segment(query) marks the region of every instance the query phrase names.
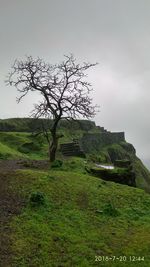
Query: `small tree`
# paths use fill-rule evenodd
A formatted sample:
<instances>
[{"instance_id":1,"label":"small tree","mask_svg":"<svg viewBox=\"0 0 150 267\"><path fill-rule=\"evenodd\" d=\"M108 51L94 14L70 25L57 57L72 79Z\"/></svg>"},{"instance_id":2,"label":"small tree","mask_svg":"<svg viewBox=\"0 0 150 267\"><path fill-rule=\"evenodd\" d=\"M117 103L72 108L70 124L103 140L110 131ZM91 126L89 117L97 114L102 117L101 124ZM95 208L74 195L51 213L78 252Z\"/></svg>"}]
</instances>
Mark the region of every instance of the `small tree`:
<instances>
[{"instance_id":1,"label":"small tree","mask_svg":"<svg viewBox=\"0 0 150 267\"><path fill-rule=\"evenodd\" d=\"M51 162L55 160L56 151L58 146L58 140L61 136L57 134L57 128L59 123L61 119L75 119L81 116L85 118L90 118L94 116L96 111L96 106L92 106L92 100L90 97L90 91L92 91L91 84L84 79L88 76L85 72L90 68L93 67L97 64L85 63L82 64L76 63L76 60L73 55L65 56L65 59L59 64L54 65L46 63L40 58L34 59L30 56L26 57L25 61L20 60L16 60L13 65L8 77L7 82L10 86L15 86L20 95L17 99L18 104L29 92L35 91L41 93L41 101L37 104L34 105L34 109L32 113L33 116L38 118L41 117L47 117L52 119L52 125L50 130L51 134L51 142L49 142L49 154Z\"/></svg>"}]
</instances>

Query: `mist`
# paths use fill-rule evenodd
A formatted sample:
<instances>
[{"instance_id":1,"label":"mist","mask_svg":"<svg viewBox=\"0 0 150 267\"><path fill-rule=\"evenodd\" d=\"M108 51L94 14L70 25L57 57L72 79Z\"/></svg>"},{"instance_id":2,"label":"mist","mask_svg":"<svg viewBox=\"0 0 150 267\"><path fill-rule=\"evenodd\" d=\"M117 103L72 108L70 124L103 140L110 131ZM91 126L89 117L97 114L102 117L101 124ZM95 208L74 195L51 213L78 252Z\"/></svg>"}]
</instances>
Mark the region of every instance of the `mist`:
<instances>
[{"instance_id":1,"label":"mist","mask_svg":"<svg viewBox=\"0 0 150 267\"><path fill-rule=\"evenodd\" d=\"M0 34L1 38L0 53L1 58L0 65L0 118L21 117L29 116L33 106L38 100L38 95L33 94L28 96L18 105L16 102L17 93L15 88L7 87L4 81L15 59L24 59L25 55L30 55L43 58L47 62L56 63L62 60L65 54L73 53L78 61L96 62L100 63L89 72L88 80L93 84L93 102L100 105L100 111L95 118L96 124L102 126L111 131L125 131L126 141L132 143L135 147L138 155L150 169L150 144L149 140L150 132L150 91L149 87L150 83L150 35L149 31L150 25L150 18L149 14L150 6L150 1L126 0L127 1L113 0L84 0L80 1L66 0L56 1L49 0L15 1L0 0Z\"/></svg>"}]
</instances>

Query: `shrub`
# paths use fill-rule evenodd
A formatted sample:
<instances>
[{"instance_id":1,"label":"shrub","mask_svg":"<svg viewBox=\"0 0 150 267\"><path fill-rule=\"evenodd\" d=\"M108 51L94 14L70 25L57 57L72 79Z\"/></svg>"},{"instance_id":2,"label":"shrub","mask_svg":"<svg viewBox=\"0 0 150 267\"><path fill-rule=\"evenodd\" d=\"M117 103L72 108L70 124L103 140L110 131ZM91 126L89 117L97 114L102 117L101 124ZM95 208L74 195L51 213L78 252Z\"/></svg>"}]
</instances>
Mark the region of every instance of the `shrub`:
<instances>
[{"instance_id":1,"label":"shrub","mask_svg":"<svg viewBox=\"0 0 150 267\"><path fill-rule=\"evenodd\" d=\"M89 154L88 157L88 161L95 163L99 162L99 156L95 154Z\"/></svg>"},{"instance_id":2,"label":"shrub","mask_svg":"<svg viewBox=\"0 0 150 267\"><path fill-rule=\"evenodd\" d=\"M9 158L10 154L9 153L5 153L7 154L0 153L0 159L1 159L5 160Z\"/></svg>"},{"instance_id":3,"label":"shrub","mask_svg":"<svg viewBox=\"0 0 150 267\"><path fill-rule=\"evenodd\" d=\"M111 202L109 203L105 206L104 210L103 210L106 215L113 216L115 217L119 215L119 211L115 208L113 204Z\"/></svg>"},{"instance_id":4,"label":"shrub","mask_svg":"<svg viewBox=\"0 0 150 267\"><path fill-rule=\"evenodd\" d=\"M40 192L33 192L30 197L30 203L34 206L38 206L46 204L45 203L45 198L44 193Z\"/></svg>"},{"instance_id":5,"label":"shrub","mask_svg":"<svg viewBox=\"0 0 150 267\"><path fill-rule=\"evenodd\" d=\"M63 161L59 160L55 160L51 165L51 168L59 168L63 165Z\"/></svg>"},{"instance_id":6,"label":"shrub","mask_svg":"<svg viewBox=\"0 0 150 267\"><path fill-rule=\"evenodd\" d=\"M33 151L39 151L41 149L41 145L36 142L27 142L29 143L24 143L24 144L20 146L18 150L19 150L19 152L23 153L27 153L26 154Z\"/></svg>"}]
</instances>

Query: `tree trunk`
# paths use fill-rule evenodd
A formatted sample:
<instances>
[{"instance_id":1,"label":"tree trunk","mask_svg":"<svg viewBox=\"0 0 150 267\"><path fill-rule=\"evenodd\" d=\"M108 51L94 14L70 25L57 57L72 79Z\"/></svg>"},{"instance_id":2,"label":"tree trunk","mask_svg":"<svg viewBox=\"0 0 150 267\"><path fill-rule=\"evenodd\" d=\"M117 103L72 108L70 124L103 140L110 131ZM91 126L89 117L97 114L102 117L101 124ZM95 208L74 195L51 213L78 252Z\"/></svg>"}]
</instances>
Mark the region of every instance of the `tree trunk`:
<instances>
[{"instance_id":1,"label":"tree trunk","mask_svg":"<svg viewBox=\"0 0 150 267\"><path fill-rule=\"evenodd\" d=\"M50 146L48 147L50 147L49 151L50 161L51 162L55 161L57 148L58 146L58 140L57 131L57 127L59 120L57 120L59 119L55 120L52 128L51 129L52 140Z\"/></svg>"},{"instance_id":2,"label":"tree trunk","mask_svg":"<svg viewBox=\"0 0 150 267\"><path fill-rule=\"evenodd\" d=\"M57 126L60 120L60 117L58 117L54 122L53 127L51 129L52 140L50 144L49 145L49 156L50 162L51 162L55 161L57 148L58 148L58 142L59 138L63 137L63 134L57 134Z\"/></svg>"},{"instance_id":3,"label":"tree trunk","mask_svg":"<svg viewBox=\"0 0 150 267\"><path fill-rule=\"evenodd\" d=\"M51 143L49 147L49 152L50 162L51 162L55 161L57 148L58 146L58 140L56 134L57 133L53 134L52 135L52 139Z\"/></svg>"}]
</instances>

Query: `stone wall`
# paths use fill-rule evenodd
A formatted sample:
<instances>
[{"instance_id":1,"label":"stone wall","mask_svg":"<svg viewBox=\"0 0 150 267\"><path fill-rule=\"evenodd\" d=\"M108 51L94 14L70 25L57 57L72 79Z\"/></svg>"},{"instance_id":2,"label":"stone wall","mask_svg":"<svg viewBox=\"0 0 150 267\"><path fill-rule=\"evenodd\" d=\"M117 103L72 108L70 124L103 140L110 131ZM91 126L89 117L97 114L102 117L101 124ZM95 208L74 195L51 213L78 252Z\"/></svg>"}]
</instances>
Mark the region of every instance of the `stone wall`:
<instances>
[{"instance_id":1,"label":"stone wall","mask_svg":"<svg viewBox=\"0 0 150 267\"><path fill-rule=\"evenodd\" d=\"M113 144L114 143L118 143L122 141L125 141L125 137L124 132L116 132L118 133L112 132L114 133L108 132L102 132L100 133L85 133L80 140L80 144L85 153L90 153L93 149L93 151L97 151L103 147L107 145Z\"/></svg>"}]
</instances>

